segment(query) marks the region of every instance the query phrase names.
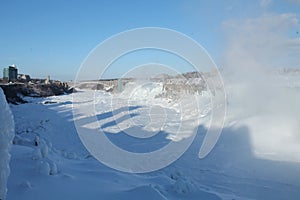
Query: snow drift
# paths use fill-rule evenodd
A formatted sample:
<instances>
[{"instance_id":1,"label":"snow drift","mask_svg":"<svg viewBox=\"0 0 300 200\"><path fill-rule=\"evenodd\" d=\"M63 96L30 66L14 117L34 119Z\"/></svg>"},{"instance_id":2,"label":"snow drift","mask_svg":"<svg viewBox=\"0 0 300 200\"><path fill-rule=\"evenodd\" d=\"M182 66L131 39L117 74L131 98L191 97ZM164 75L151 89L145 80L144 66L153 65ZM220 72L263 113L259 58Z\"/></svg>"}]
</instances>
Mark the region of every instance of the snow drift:
<instances>
[{"instance_id":1,"label":"snow drift","mask_svg":"<svg viewBox=\"0 0 300 200\"><path fill-rule=\"evenodd\" d=\"M7 187L7 181L10 171L9 164L10 158L10 154L9 152L14 134L14 122L12 114L10 109L6 101L5 96L1 88L0 89L0 125L1 129L0 136L0 200L2 200L6 199Z\"/></svg>"}]
</instances>

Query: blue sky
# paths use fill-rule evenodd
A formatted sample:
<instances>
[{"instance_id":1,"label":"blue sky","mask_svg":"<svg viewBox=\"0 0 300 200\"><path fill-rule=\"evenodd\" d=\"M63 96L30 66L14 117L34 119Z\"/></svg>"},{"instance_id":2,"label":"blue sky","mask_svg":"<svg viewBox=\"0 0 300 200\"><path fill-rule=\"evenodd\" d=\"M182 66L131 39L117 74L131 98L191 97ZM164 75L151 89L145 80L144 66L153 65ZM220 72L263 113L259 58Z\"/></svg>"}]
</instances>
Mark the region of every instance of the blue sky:
<instances>
[{"instance_id":1,"label":"blue sky","mask_svg":"<svg viewBox=\"0 0 300 200\"><path fill-rule=\"evenodd\" d=\"M0 0L0 64L2 68L12 64L16 64L20 72L29 74L33 77L45 77L50 74L53 79L67 80L74 79L77 71L83 61L91 50L102 41L115 34L130 29L144 27L160 27L173 29L191 37L201 44L208 52L218 65L223 65L223 56L228 40L224 26L227 21L241 21L259 17L267 13L279 14L288 13L294 13L299 20L300 8L299 1L295 0L246 0L206 1L198 0L182 1L172 0L130 1L114 0L100 1L66 0L32 1ZM289 37L297 37L297 28L289 30ZM114 71L110 76L120 76L117 68L114 75Z\"/></svg>"}]
</instances>

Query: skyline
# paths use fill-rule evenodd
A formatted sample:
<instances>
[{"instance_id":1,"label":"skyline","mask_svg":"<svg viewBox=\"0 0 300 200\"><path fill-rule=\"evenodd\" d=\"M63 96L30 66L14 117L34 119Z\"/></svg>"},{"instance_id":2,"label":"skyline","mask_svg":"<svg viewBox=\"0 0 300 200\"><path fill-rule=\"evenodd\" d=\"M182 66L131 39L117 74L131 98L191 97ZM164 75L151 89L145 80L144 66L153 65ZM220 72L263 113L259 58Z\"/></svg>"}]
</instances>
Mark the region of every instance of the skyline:
<instances>
[{"instance_id":1,"label":"skyline","mask_svg":"<svg viewBox=\"0 0 300 200\"><path fill-rule=\"evenodd\" d=\"M230 50L235 49L234 55L241 52L239 46L243 44L250 48L245 52L254 52L252 57L257 58L265 65L277 66L268 61L274 56L280 56L280 61L274 60L282 66L287 65L293 67L299 67L300 39L299 17L300 11L300 1L292 0L273 1L269 0L253 1L239 1L233 0L224 2L220 1L162 1L132 1L128 2L118 1L50 1L32 1L1 1L0 12L0 24L1 28L0 37L0 63L1 69L15 63L21 73L25 73L35 77L45 77L49 74L53 79L68 80L74 80L77 71L84 60L97 45L113 35L130 29L146 27L158 27L172 29L180 32L192 38L205 48L219 67L230 65L236 65L240 62L231 62L236 59L230 55ZM161 60L160 55L150 53L145 60L156 61ZM121 75L122 70L116 68L107 76L116 77ZM255 42L262 44L266 43L264 52L258 48ZM273 45L281 45L273 55L266 51L273 51ZM127 59L125 72L135 61L131 62ZM173 66L179 71L185 71L179 66ZM146 58L139 57L141 62ZM260 34L254 37L253 33Z\"/></svg>"}]
</instances>

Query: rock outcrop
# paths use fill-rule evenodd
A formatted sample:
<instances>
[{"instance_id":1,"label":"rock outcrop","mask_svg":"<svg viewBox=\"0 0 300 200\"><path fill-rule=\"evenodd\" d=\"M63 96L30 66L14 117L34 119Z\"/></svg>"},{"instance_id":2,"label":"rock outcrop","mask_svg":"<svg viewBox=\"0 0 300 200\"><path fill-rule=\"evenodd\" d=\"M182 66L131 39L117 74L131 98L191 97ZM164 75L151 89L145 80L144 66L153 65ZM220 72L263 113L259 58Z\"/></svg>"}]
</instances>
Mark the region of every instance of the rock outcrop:
<instances>
[{"instance_id":1,"label":"rock outcrop","mask_svg":"<svg viewBox=\"0 0 300 200\"><path fill-rule=\"evenodd\" d=\"M67 84L62 83L58 82L59 83L45 84L28 84L30 83L23 84L23 83L0 85L4 92L6 96L7 102L15 104L23 103L27 103L22 98L23 96L38 97L45 97L50 96L61 95L67 93L71 93L72 91L73 90L69 90L69 88Z\"/></svg>"}]
</instances>

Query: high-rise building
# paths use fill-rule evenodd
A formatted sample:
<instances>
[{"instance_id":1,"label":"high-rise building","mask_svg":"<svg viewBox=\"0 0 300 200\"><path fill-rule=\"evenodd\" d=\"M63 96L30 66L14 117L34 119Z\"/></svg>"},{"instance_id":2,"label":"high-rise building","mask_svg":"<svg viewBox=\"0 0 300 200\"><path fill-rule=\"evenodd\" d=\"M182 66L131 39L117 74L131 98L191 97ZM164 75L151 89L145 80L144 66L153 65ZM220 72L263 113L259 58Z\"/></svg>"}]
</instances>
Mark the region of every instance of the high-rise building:
<instances>
[{"instance_id":1,"label":"high-rise building","mask_svg":"<svg viewBox=\"0 0 300 200\"><path fill-rule=\"evenodd\" d=\"M3 79L13 82L17 80L18 75L18 71L15 65L12 65L7 68L4 68L3 71Z\"/></svg>"}]
</instances>

